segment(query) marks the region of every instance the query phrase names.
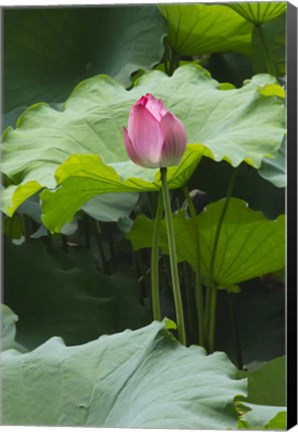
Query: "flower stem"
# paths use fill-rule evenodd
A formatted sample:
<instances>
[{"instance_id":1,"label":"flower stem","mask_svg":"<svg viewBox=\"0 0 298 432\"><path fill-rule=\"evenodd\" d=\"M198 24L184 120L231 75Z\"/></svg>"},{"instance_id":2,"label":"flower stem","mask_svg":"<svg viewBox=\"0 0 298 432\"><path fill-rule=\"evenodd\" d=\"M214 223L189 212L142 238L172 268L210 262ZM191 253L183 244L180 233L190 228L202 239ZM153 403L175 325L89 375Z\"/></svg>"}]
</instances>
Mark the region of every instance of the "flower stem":
<instances>
[{"instance_id":1,"label":"flower stem","mask_svg":"<svg viewBox=\"0 0 298 432\"><path fill-rule=\"evenodd\" d=\"M183 274L184 283L186 298L186 302L187 318L185 321L186 328L186 332L188 336L188 344L194 332L194 322L195 320L193 316L194 315L193 304L194 304L193 289L189 276L190 271L189 270L188 264L185 260L182 264Z\"/></svg>"},{"instance_id":2,"label":"flower stem","mask_svg":"<svg viewBox=\"0 0 298 432\"><path fill-rule=\"evenodd\" d=\"M201 271L200 248L200 238L199 233L196 222L196 213L193 202L190 196L187 186L183 186L183 190L188 206L192 222L194 234L194 237L196 241L195 254L196 254L195 279L195 285L196 299L198 319L199 344L205 348L204 327L204 314L203 299L201 279Z\"/></svg>"},{"instance_id":3,"label":"flower stem","mask_svg":"<svg viewBox=\"0 0 298 432\"><path fill-rule=\"evenodd\" d=\"M212 286L210 282L209 281L206 287L205 309L204 324L204 336L206 341L208 342L209 329L210 319L211 302L212 290ZM208 351L209 351L209 347L207 346Z\"/></svg>"},{"instance_id":4,"label":"flower stem","mask_svg":"<svg viewBox=\"0 0 298 432\"><path fill-rule=\"evenodd\" d=\"M169 71L168 69L169 75L170 76L172 76L175 71L179 65L180 55L171 48L170 54Z\"/></svg>"},{"instance_id":5,"label":"flower stem","mask_svg":"<svg viewBox=\"0 0 298 432\"><path fill-rule=\"evenodd\" d=\"M209 352L212 353L214 349L215 328L216 314L216 292L217 288L214 282L214 267L218 244L221 230L224 219L226 214L233 189L236 176L238 172L238 168L236 168L233 173L228 188L225 201L220 215L216 230L210 261L208 281L207 296L206 305L207 315L207 319L205 324L207 324L208 338L208 342Z\"/></svg>"},{"instance_id":6,"label":"flower stem","mask_svg":"<svg viewBox=\"0 0 298 432\"><path fill-rule=\"evenodd\" d=\"M166 176L167 172L167 168L160 168L162 185L162 193L165 212L165 215L167 230L171 273L176 314L178 332L178 336L180 341L183 345L186 345L186 338L184 318L183 307L180 289L178 270L177 261L177 257L175 239L173 222L171 208L170 203L170 199Z\"/></svg>"},{"instance_id":7,"label":"flower stem","mask_svg":"<svg viewBox=\"0 0 298 432\"><path fill-rule=\"evenodd\" d=\"M159 321L161 320L160 304L159 297L159 248L160 228L163 211L163 206L162 195L163 194L159 193L156 215L154 223L152 243L151 258L151 283L152 301L153 319Z\"/></svg>"},{"instance_id":8,"label":"flower stem","mask_svg":"<svg viewBox=\"0 0 298 432\"><path fill-rule=\"evenodd\" d=\"M214 349L215 332L216 316L217 295L217 290L216 285L212 284L210 304L210 316L209 337L208 343L209 349L209 353L213 353Z\"/></svg>"}]
</instances>

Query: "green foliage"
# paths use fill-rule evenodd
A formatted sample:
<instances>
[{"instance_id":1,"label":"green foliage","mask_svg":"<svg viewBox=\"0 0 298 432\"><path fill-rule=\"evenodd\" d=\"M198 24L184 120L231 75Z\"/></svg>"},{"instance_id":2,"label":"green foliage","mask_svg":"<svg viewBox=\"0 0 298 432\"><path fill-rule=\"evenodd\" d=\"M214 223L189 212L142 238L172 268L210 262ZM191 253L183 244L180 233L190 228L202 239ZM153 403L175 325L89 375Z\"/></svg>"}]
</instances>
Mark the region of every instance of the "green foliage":
<instances>
[{"instance_id":1,"label":"green foliage","mask_svg":"<svg viewBox=\"0 0 298 432\"><path fill-rule=\"evenodd\" d=\"M231 3L226 5L231 8L241 15L242 17L256 25L259 25L270 21L285 13L287 6L287 2L280 2L251 2Z\"/></svg>"},{"instance_id":2,"label":"green foliage","mask_svg":"<svg viewBox=\"0 0 298 432\"><path fill-rule=\"evenodd\" d=\"M261 175L266 162L275 163L276 159L264 158L260 170L255 170L246 164L241 164L238 169L238 172L233 192L233 196L241 199L249 203L250 208L263 212L266 217L270 219L274 219L279 215L285 213L285 189L274 186L271 180L280 178L282 181L282 175L281 171L277 177L274 168L266 181ZM207 158L203 158L200 163L198 168L189 181L189 190L200 188L199 189L207 193L207 202L214 202L226 196L227 187L234 170L229 164L224 161L219 163Z\"/></svg>"},{"instance_id":3,"label":"green foliage","mask_svg":"<svg viewBox=\"0 0 298 432\"><path fill-rule=\"evenodd\" d=\"M252 62L255 73L258 73L268 71L265 59L263 43L264 45L264 42L271 58L274 70L274 75L282 77L285 75L286 49L286 39L285 34L286 18L286 14L283 14L274 20L264 23L261 27L262 34L261 40L257 28L254 29L252 40Z\"/></svg>"},{"instance_id":4,"label":"green foliage","mask_svg":"<svg viewBox=\"0 0 298 432\"><path fill-rule=\"evenodd\" d=\"M165 5L159 6L159 9L168 22L168 37L171 47L180 54L194 56L213 52L232 51L248 54L250 51L250 42L252 30L252 25L225 5L199 4L178 5Z\"/></svg>"},{"instance_id":5,"label":"green foliage","mask_svg":"<svg viewBox=\"0 0 298 432\"><path fill-rule=\"evenodd\" d=\"M113 194L106 194L99 196L94 197L83 205L82 208L83 211L94 218L94 219L106 222L117 222L121 218L128 216L135 205L140 195L136 193L115 193Z\"/></svg>"},{"instance_id":6,"label":"green foliage","mask_svg":"<svg viewBox=\"0 0 298 432\"><path fill-rule=\"evenodd\" d=\"M286 2L239 2L223 4L189 4L103 7L7 9L3 12L4 101L2 162L3 180L1 208L4 212L4 303L1 308L2 328L2 424L25 425L202 429L286 429L285 370L285 330L284 278L285 248L284 188L286 184L285 149L285 33ZM132 163L125 151L122 129L127 125L131 106L146 92L160 99L186 126L188 146L180 166L168 168L167 179L171 194L178 255L180 287L185 319L187 348L177 342L182 326L175 313L165 222L161 222L160 255L157 247L155 268L148 249L152 243L153 219L161 186L159 170L142 168ZM181 189L186 183L194 198L197 214L192 221ZM151 310L159 296L162 315L177 321L152 322ZM221 228L212 270L212 255L220 218L227 202L228 206ZM159 288L152 294L151 279L154 268L158 269ZM232 194L228 184L236 166L238 173ZM198 343L209 350L225 351L207 355ZM197 233L200 239L200 255L197 248ZM198 255L201 265L196 268Z\"/></svg>"},{"instance_id":7,"label":"green foliage","mask_svg":"<svg viewBox=\"0 0 298 432\"><path fill-rule=\"evenodd\" d=\"M230 52L226 53L225 52L221 53L212 53L211 55L205 56L200 60L201 65L207 69L211 73L212 77L222 83L232 84L237 87L241 87L244 81L250 79L253 74L253 70L250 56L244 55L237 53Z\"/></svg>"},{"instance_id":8,"label":"green foliage","mask_svg":"<svg viewBox=\"0 0 298 432\"><path fill-rule=\"evenodd\" d=\"M249 410L246 413L242 415L239 421L238 429L251 430L286 430L287 424L287 419L285 407L276 407L259 405L251 404L246 404L244 408Z\"/></svg>"},{"instance_id":9,"label":"green foliage","mask_svg":"<svg viewBox=\"0 0 298 432\"><path fill-rule=\"evenodd\" d=\"M262 213L251 210L244 201L234 198L230 202L221 230L214 266L214 282L218 287L228 288L238 283L283 268L285 264L284 247L285 236L284 217L280 216L276 221L267 220ZM211 255L215 237L216 229L225 199L215 203L209 204L201 214L196 217L196 223L200 238L200 254L202 277L208 280ZM174 223L178 257L180 261L186 261L195 266L195 239L193 233L191 220L185 217L185 211L174 214ZM127 236L135 249L150 247L152 240L153 222L143 216L139 216L130 232ZM160 244L163 252L168 253L165 224L163 220Z\"/></svg>"},{"instance_id":10,"label":"green foliage","mask_svg":"<svg viewBox=\"0 0 298 432\"><path fill-rule=\"evenodd\" d=\"M150 322L150 313L139 303L140 293L140 288L135 278L116 273L110 276L103 275L96 268L95 262L90 252L79 249L65 253L54 247L49 247L43 242L39 240L29 240L19 246L14 245L9 241L5 242L4 257L5 275L4 273L5 303L15 311L20 318L18 326L18 341L29 348L36 347L52 336L61 336L69 345L84 343L103 334L109 334L121 331L127 328L136 329Z\"/></svg>"},{"instance_id":11,"label":"green foliage","mask_svg":"<svg viewBox=\"0 0 298 432\"><path fill-rule=\"evenodd\" d=\"M97 156L78 156L74 155L59 167L56 173L58 181L62 183L63 187L54 192L44 190L41 195L43 215L42 219L46 226L55 232L59 232L64 223L71 221L76 211L87 201L94 196L108 192L119 191L154 191L159 190L160 186L159 175L158 171L139 167L129 161L120 164L114 164L114 166L104 164ZM169 187L174 188L184 184L191 175L201 157L201 147L189 146L179 167L171 167L169 171ZM114 168L118 168L120 176ZM63 214L61 211L62 207L64 210Z\"/></svg>"},{"instance_id":12,"label":"green foliage","mask_svg":"<svg viewBox=\"0 0 298 432\"><path fill-rule=\"evenodd\" d=\"M13 239L20 239L22 236L22 226L19 215L18 216L17 214L12 217L5 217L3 221L3 231L5 235Z\"/></svg>"},{"instance_id":13,"label":"green foliage","mask_svg":"<svg viewBox=\"0 0 298 432\"><path fill-rule=\"evenodd\" d=\"M282 411L284 412L280 412L268 422L265 428L268 430L273 430L280 429L285 430L287 426L287 416L286 411Z\"/></svg>"},{"instance_id":14,"label":"green foliage","mask_svg":"<svg viewBox=\"0 0 298 432\"><path fill-rule=\"evenodd\" d=\"M286 377L285 368L285 357L281 357L271 361L258 370L251 372L238 371L240 378L248 377L248 395L245 399L237 398L242 403L245 410L248 409L241 418L243 429L286 429L286 406L285 381ZM239 405L241 411L241 404L237 402Z\"/></svg>"},{"instance_id":15,"label":"green foliage","mask_svg":"<svg viewBox=\"0 0 298 432\"><path fill-rule=\"evenodd\" d=\"M130 74L140 68L149 68L161 60L163 49L162 40L166 31L165 23L155 6L131 6L67 8L23 8L5 9L4 14L4 92L4 110L9 111L21 105L30 105L37 102L63 102L75 85L87 78L100 73L108 74L125 85L130 84Z\"/></svg>"},{"instance_id":16,"label":"green foliage","mask_svg":"<svg viewBox=\"0 0 298 432\"><path fill-rule=\"evenodd\" d=\"M286 389L285 385L286 375L285 367L286 363L286 357L282 356L267 363L262 367L254 371L247 372L243 371L239 371L239 378L248 377L248 395L244 400L248 402L260 405L277 406L286 406Z\"/></svg>"},{"instance_id":17,"label":"green foliage","mask_svg":"<svg viewBox=\"0 0 298 432\"><path fill-rule=\"evenodd\" d=\"M218 299L216 325L217 325L216 341L215 345L217 350L226 352L234 363L238 365L234 327L236 323L239 335L241 349L242 361L244 367L251 371L261 367L267 362L277 357L284 355L285 351L285 312L284 291L281 285L272 283L268 277L260 279L254 279L245 283L241 284L241 290L238 294L229 293L226 291L218 291ZM234 305L234 323L232 319L232 308ZM274 379L279 379L275 374ZM265 400L262 404L268 404Z\"/></svg>"},{"instance_id":18,"label":"green foliage","mask_svg":"<svg viewBox=\"0 0 298 432\"><path fill-rule=\"evenodd\" d=\"M158 428L207 429L236 428L237 418L233 405L233 400L236 394L245 393L245 381L236 379L236 370L223 352L207 356L201 347L186 348L177 343L166 329L166 324L156 322L135 332L130 331L101 338L84 345L66 348L61 338L53 338L30 353L16 355L8 351L3 358L3 424L34 425ZM23 385L18 386L21 378Z\"/></svg>"},{"instance_id":19,"label":"green foliage","mask_svg":"<svg viewBox=\"0 0 298 432\"><path fill-rule=\"evenodd\" d=\"M64 185L57 193L72 197L79 201L79 207L98 193L113 192L124 190L119 183L130 179L129 190L157 190L154 184L154 171L138 167L128 160L123 144L122 127L127 124L129 111L134 102L143 94L151 92L157 97L161 97L168 109L174 112L185 124L189 143L196 144L193 148L197 153L183 167L188 170L185 176L180 166L183 182L179 181L169 187L178 187L185 183L194 170L201 155L205 155L219 161L224 159L236 166L244 161L256 167L260 166L262 158L275 153L280 146L284 135L284 106L275 96L261 96L259 89L276 81L268 75L257 75L240 89L223 90L215 80L211 79L206 70L194 65L187 65L179 68L171 78L159 71L150 72L141 77L136 86L128 92L119 84L105 76L95 77L81 83L66 102L61 112L55 110L44 104L34 105L19 118L17 130L7 129L4 134L2 171L16 184L8 187L3 193L2 209L11 216L20 204L43 186L53 188L56 184L54 177L55 170L71 155L88 153L101 155L102 161L96 156L74 156L58 169L56 176L58 184L63 181ZM85 196L74 194L73 186L78 191L77 166L81 166L79 183L88 180L87 186L82 184ZM57 222L51 222L50 217L45 216L47 225L53 230L57 230ZM66 178L74 184L70 190L64 186ZM74 201L72 212L78 210L78 203ZM44 200L48 199L51 193L44 193ZM89 171L93 171L91 182ZM105 104L109 99L109 107Z\"/></svg>"}]
</instances>

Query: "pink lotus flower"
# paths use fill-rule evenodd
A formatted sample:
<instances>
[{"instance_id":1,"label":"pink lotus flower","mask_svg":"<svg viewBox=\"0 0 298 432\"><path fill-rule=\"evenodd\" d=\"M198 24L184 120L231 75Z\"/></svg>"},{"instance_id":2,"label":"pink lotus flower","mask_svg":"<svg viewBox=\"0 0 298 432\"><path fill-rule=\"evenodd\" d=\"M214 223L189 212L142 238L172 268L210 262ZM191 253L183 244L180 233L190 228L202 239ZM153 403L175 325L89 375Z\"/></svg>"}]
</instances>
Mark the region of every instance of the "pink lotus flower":
<instances>
[{"instance_id":1,"label":"pink lotus flower","mask_svg":"<svg viewBox=\"0 0 298 432\"><path fill-rule=\"evenodd\" d=\"M123 129L124 140L127 153L131 160L137 164L144 167L151 168L166 167L174 165L178 165L186 149L186 132L184 126L180 120L166 109L162 101L155 98L149 93L139 99L133 106L130 112L128 127Z\"/></svg>"}]
</instances>

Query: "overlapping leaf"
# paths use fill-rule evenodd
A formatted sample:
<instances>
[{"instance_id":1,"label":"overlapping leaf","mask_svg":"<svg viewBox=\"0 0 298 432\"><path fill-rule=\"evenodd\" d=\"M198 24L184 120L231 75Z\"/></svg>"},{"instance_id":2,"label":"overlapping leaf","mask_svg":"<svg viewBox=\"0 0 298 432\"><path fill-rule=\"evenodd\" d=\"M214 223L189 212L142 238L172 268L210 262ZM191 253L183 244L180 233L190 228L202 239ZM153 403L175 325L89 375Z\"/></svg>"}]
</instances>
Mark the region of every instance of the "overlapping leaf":
<instances>
[{"instance_id":1,"label":"overlapping leaf","mask_svg":"<svg viewBox=\"0 0 298 432\"><path fill-rule=\"evenodd\" d=\"M88 214L94 218L101 221L108 222L112 221L117 222L121 218L128 216L139 198L139 194L135 193L117 193L115 194L106 194L99 196L97 196L92 199L84 204L83 208L84 212Z\"/></svg>"},{"instance_id":2,"label":"overlapping leaf","mask_svg":"<svg viewBox=\"0 0 298 432\"><path fill-rule=\"evenodd\" d=\"M117 164L118 170L121 170L122 177L110 166L103 164L101 160L96 156L91 155L85 156L78 156L74 155L58 168L57 173L57 179L64 186L53 193L46 190L41 194L43 215L42 219L45 225L53 231L59 232L64 223L71 221L76 211L81 207L84 202L97 195L102 193L122 191L124 192L149 190L154 191L160 188L159 172L154 170L144 169L138 167L129 161L127 163ZM170 167L168 175L169 188L173 188L178 187L186 182L192 173L202 155L201 146L190 146L187 150L179 167ZM136 177L126 177L132 174L136 171ZM74 189L76 191L74 196L73 194ZM63 214L60 212L63 207Z\"/></svg>"},{"instance_id":3,"label":"overlapping leaf","mask_svg":"<svg viewBox=\"0 0 298 432\"><path fill-rule=\"evenodd\" d=\"M180 54L193 56L208 53L228 51L234 51L246 54L250 52L250 44L252 29L252 25L235 12L224 5L200 4L187 4L178 5L165 5L159 6L159 9L168 22L168 37L171 47Z\"/></svg>"},{"instance_id":4,"label":"overlapping leaf","mask_svg":"<svg viewBox=\"0 0 298 432\"><path fill-rule=\"evenodd\" d=\"M21 105L29 105L36 102L63 102L76 84L85 79L98 73L107 73L126 85L130 83L130 74L140 68L149 68L161 60L163 49L163 40L166 30L165 22L154 5L124 7L115 5L111 7L57 8L14 8L4 10L4 110L9 111Z\"/></svg>"},{"instance_id":5,"label":"overlapping leaf","mask_svg":"<svg viewBox=\"0 0 298 432\"><path fill-rule=\"evenodd\" d=\"M128 331L110 336L104 336L88 344L72 347L66 347L60 338L53 338L30 353L16 355L7 351L2 361L3 367L3 424L42 425L148 428L214 429L232 429L237 427L237 417L233 404L234 397L239 393L246 394L245 380L236 380L236 369L224 353L217 353L207 356L201 347L184 348L167 331L165 323L154 322L150 325L137 331Z\"/></svg>"},{"instance_id":6,"label":"overlapping leaf","mask_svg":"<svg viewBox=\"0 0 298 432\"><path fill-rule=\"evenodd\" d=\"M24 200L44 186L52 189L56 184L54 172L70 155L76 154L57 170L57 183L64 183L58 193L78 200L80 205L98 193L139 190L156 190L156 182L159 178L156 171L138 167L128 160L123 144L122 127L127 124L130 108L142 94L149 92L163 99L166 106L184 122L187 132L188 142L193 144L180 167L171 169L171 177L176 179L170 182L170 187L178 187L190 177L202 154L219 161L225 159L235 166L244 161L259 168L263 156L274 154L279 148L284 135L284 107L274 94L266 96L260 94L260 90L276 81L268 75L258 75L241 88L225 90L201 68L193 65L187 65L178 69L172 78L159 71L155 71L145 74L131 91L126 91L122 86L106 76L98 76L80 83L66 102L61 112L53 109L45 104L34 105L20 117L16 130L8 128L4 134L2 170L14 182L3 193L2 209L10 215ZM54 221L47 217L47 225L55 231L68 220ZM44 207L56 194L44 193ZM72 214L78 209L77 202L69 203ZM77 192L79 188L84 189L85 197ZM56 220L61 213L61 208L57 208ZM66 181L71 183L71 187L66 187ZM127 181L124 187L120 184Z\"/></svg>"},{"instance_id":7,"label":"overlapping leaf","mask_svg":"<svg viewBox=\"0 0 298 432\"><path fill-rule=\"evenodd\" d=\"M244 201L234 198L230 202L221 230L214 265L214 281L218 286L227 288L237 283L283 268L285 264L284 216L280 216L276 221L267 220L262 213L252 211ZM201 270L204 277L208 279L211 256L215 237L216 229L225 199L207 206L203 212L195 218L200 237ZM174 215L174 224L178 255L181 261L187 261L195 267L195 239L191 222L182 211ZM152 239L153 222L141 215L136 221L131 231L127 236L135 249L146 247L151 247ZM162 222L161 247L166 254L168 250L165 222Z\"/></svg>"}]
</instances>

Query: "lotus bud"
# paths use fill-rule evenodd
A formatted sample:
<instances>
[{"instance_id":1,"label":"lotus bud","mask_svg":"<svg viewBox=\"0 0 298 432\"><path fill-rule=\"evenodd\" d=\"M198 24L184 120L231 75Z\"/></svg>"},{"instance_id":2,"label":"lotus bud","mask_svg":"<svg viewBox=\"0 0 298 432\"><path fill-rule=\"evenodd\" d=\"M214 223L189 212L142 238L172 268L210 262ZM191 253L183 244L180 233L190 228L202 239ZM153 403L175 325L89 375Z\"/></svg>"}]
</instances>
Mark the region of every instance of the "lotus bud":
<instances>
[{"instance_id":1,"label":"lotus bud","mask_svg":"<svg viewBox=\"0 0 298 432\"><path fill-rule=\"evenodd\" d=\"M123 128L124 141L127 153L132 161L141 166L148 168L157 168L178 165L186 149L186 133L184 125L175 115L168 111L161 100L157 100L152 94L147 94L139 99L132 107L129 115L128 128Z\"/></svg>"}]
</instances>

